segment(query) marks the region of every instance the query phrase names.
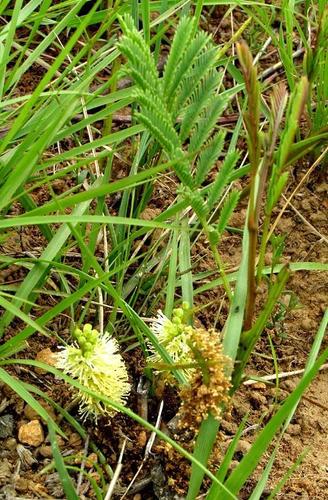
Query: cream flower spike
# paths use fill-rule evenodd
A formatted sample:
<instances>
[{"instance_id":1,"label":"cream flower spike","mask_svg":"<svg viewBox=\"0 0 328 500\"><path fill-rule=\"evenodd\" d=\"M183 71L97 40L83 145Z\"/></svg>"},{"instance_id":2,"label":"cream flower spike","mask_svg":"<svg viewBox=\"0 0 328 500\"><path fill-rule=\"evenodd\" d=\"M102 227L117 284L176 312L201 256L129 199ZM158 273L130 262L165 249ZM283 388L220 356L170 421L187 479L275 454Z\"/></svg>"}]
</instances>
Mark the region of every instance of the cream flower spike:
<instances>
[{"instance_id":1,"label":"cream flower spike","mask_svg":"<svg viewBox=\"0 0 328 500\"><path fill-rule=\"evenodd\" d=\"M172 321L165 316L162 311L159 311L157 316L153 321L150 326L151 329L156 336L159 342L167 351L175 364L187 364L194 363L192 352L189 346L190 344L193 328L186 323L189 307L184 303L182 308L173 309ZM148 346L152 354L148 359L154 365L162 363L162 358L157 352L152 344L148 343ZM187 377L189 378L193 369L185 369L184 371Z\"/></svg>"},{"instance_id":2,"label":"cream flower spike","mask_svg":"<svg viewBox=\"0 0 328 500\"><path fill-rule=\"evenodd\" d=\"M74 345L64 347L61 352L57 354L57 359L56 366L66 374L77 380L80 384L100 395L105 396L111 399L116 403L125 404L125 400L130 391L131 387L128 381L128 373L122 357L118 352L119 346L115 339L111 338L108 333L101 334L89 324L85 324L83 330L76 328L74 334L75 341ZM101 402L95 399L90 395L83 392L79 391L77 396L80 404L79 411L83 418L90 416L96 419L100 415L106 415L111 416L117 411Z\"/></svg>"}]
</instances>

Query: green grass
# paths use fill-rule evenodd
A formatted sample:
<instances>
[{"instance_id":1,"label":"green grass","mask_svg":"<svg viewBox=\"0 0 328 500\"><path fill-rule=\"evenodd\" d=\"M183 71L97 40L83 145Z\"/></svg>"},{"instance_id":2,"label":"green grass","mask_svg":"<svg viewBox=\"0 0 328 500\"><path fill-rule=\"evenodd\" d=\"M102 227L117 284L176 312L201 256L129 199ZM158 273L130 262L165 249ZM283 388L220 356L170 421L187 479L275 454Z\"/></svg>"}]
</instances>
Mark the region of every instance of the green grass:
<instances>
[{"instance_id":1,"label":"green grass","mask_svg":"<svg viewBox=\"0 0 328 500\"><path fill-rule=\"evenodd\" d=\"M205 293L219 291L227 312L220 337L224 352L231 360L231 398L242 382L245 368L275 309L292 273L300 271L327 271L327 265L317 262L291 262L288 267L276 262L273 267L264 265L276 208L290 176L290 168L300 161L315 161L325 150L327 139L327 10L324 2L283 1L280 6L251 1L160 2L95 2L90 9L85 0L58 2L47 0L15 1L0 4L0 134L0 239L4 248L24 228L38 232L43 246L26 252L20 248L0 256L2 271L18 265L24 275L19 284L0 284L0 337L0 378L39 414L48 426L54 459L50 467L58 470L67 499L79 498L73 481L77 471L61 453L55 435L64 433L39 404L39 398L48 400L84 440L88 429L75 413L69 414L39 388L13 376L11 365L43 366L34 360L16 358L33 335L57 338L58 346L70 340L53 328L56 320L64 313L69 330L88 321L115 336L125 351L141 350L147 363L150 342L171 371L179 389L188 383L184 372L150 328L147 319L153 318L161 307L170 319L174 308L186 302L191 311L189 325L197 325L197 310ZM250 498L259 498L269 479L277 448L302 396L328 356L327 349L320 354L328 319L325 313L310 351L306 371L295 391L278 408L275 414L260 430L249 452L231 473L229 467L242 432L241 425L217 471L206 468L221 424L210 412L203 420L191 452L133 412L102 394L97 394L52 367L48 370L68 384L119 410L171 445L192 464L187 500L198 497L205 475L210 479L205 498L236 498L260 462L266 470ZM201 28L215 6L226 6L230 14L241 13L242 20L229 41L219 45ZM252 60L269 36L275 50L282 83L274 86ZM98 500L105 497L115 464L109 463L93 441L90 445L99 458L99 484L87 476ZM238 230L240 235L240 258L237 271L230 272L221 243L223 235ZM170 187L170 194L157 214L146 220L144 213L161 185ZM197 265L198 241L207 245L211 271L201 273ZM242 205L248 206L244 229L230 227L231 217ZM43 68L32 90L26 92L26 78L37 69ZM130 107L132 120L116 127L116 117ZM157 65L163 46L169 55L163 71L158 72ZM295 59L294 35L304 50L304 60ZM235 114L240 111L237 122L223 126L225 115ZM44 312L38 301L46 297L53 299ZM122 90L117 83L128 76L130 85ZM57 182L63 180L65 191L56 195ZM45 203L37 199L38 189L47 194ZM274 495L283 487L288 475L275 486ZM272 445L276 447L268 460L264 458ZM258 286L266 293L257 301ZM306 112L306 126L299 126ZM124 175L116 175L118 166ZM248 146L238 147L242 140Z\"/></svg>"}]
</instances>

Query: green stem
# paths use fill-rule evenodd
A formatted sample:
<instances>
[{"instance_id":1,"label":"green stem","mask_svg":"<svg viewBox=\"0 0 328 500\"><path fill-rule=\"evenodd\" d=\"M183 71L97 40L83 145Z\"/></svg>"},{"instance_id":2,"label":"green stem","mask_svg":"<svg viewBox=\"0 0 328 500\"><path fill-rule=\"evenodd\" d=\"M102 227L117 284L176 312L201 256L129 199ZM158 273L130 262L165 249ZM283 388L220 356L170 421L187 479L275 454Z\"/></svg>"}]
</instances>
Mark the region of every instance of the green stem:
<instances>
[{"instance_id":1,"label":"green stem","mask_svg":"<svg viewBox=\"0 0 328 500\"><path fill-rule=\"evenodd\" d=\"M222 259L220 255L216 246L210 242L211 249L214 257L214 259L219 271L225 291L231 304L233 297L232 293L227 276L224 270L224 267Z\"/></svg>"},{"instance_id":2,"label":"green stem","mask_svg":"<svg viewBox=\"0 0 328 500\"><path fill-rule=\"evenodd\" d=\"M257 268L257 285L259 286L261 282L263 269L264 268L265 260L265 255L269 230L271 217L271 213L265 215L265 218L263 226L261 242L259 253L259 258Z\"/></svg>"}]
</instances>

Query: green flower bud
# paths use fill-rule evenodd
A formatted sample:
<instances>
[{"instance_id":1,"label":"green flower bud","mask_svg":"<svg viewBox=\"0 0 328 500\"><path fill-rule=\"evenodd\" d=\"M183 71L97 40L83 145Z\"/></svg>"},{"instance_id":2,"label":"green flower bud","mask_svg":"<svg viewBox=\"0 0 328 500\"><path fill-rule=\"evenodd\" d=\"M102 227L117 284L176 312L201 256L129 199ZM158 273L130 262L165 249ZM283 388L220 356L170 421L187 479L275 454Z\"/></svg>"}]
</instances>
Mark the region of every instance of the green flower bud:
<instances>
[{"instance_id":1,"label":"green flower bud","mask_svg":"<svg viewBox=\"0 0 328 500\"><path fill-rule=\"evenodd\" d=\"M94 347L92 343L88 341L87 341L84 346L84 351L86 352L90 352L90 354L93 350L93 346Z\"/></svg>"},{"instance_id":2,"label":"green flower bud","mask_svg":"<svg viewBox=\"0 0 328 500\"><path fill-rule=\"evenodd\" d=\"M82 335L82 330L78 328L75 328L74 333L73 331L73 336L77 338L81 335Z\"/></svg>"},{"instance_id":3,"label":"green flower bud","mask_svg":"<svg viewBox=\"0 0 328 500\"><path fill-rule=\"evenodd\" d=\"M98 331L94 329L95 330L93 330L89 333L88 340L94 344L97 342L99 335Z\"/></svg>"},{"instance_id":4,"label":"green flower bud","mask_svg":"<svg viewBox=\"0 0 328 500\"><path fill-rule=\"evenodd\" d=\"M83 333L87 334L91 332L92 330L92 325L87 323L87 324L84 325L83 329Z\"/></svg>"},{"instance_id":5,"label":"green flower bud","mask_svg":"<svg viewBox=\"0 0 328 500\"><path fill-rule=\"evenodd\" d=\"M87 342L85 336L82 335L78 337L78 342L81 347L83 347L86 343Z\"/></svg>"},{"instance_id":6,"label":"green flower bud","mask_svg":"<svg viewBox=\"0 0 328 500\"><path fill-rule=\"evenodd\" d=\"M184 310L181 308L175 308L177 309L173 309L173 317L176 317L182 319L184 316Z\"/></svg>"}]
</instances>

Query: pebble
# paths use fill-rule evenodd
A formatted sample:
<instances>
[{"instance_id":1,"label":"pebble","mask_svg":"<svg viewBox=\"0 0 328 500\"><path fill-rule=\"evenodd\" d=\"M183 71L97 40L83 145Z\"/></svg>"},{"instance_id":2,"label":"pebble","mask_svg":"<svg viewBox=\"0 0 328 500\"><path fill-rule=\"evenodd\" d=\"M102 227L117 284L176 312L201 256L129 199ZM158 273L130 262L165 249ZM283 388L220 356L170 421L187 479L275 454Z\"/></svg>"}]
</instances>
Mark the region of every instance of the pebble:
<instances>
[{"instance_id":1,"label":"pebble","mask_svg":"<svg viewBox=\"0 0 328 500\"><path fill-rule=\"evenodd\" d=\"M33 420L28 423L21 425L18 432L18 438L20 442L36 447L42 444L44 440L44 434L43 429L39 421L40 420Z\"/></svg>"},{"instance_id":2,"label":"pebble","mask_svg":"<svg viewBox=\"0 0 328 500\"><path fill-rule=\"evenodd\" d=\"M236 423L232 421L222 420L221 425L221 429L226 433L234 435L237 431L238 426L237 425Z\"/></svg>"},{"instance_id":3,"label":"pebble","mask_svg":"<svg viewBox=\"0 0 328 500\"><path fill-rule=\"evenodd\" d=\"M265 390L267 389L267 385L265 383L261 382L255 382L255 383L251 385L252 390L253 389L260 390Z\"/></svg>"},{"instance_id":4,"label":"pebble","mask_svg":"<svg viewBox=\"0 0 328 500\"><path fill-rule=\"evenodd\" d=\"M30 405L26 405L24 409L24 415L27 419L32 420L38 419L39 415ZM51 418L55 420L56 416L53 409L49 404L44 401L40 400L39 402L42 407L44 408Z\"/></svg>"},{"instance_id":5,"label":"pebble","mask_svg":"<svg viewBox=\"0 0 328 500\"><path fill-rule=\"evenodd\" d=\"M288 427L286 432L290 435L292 436L296 436L301 434L301 425L299 424L290 424Z\"/></svg>"},{"instance_id":6,"label":"pebble","mask_svg":"<svg viewBox=\"0 0 328 500\"><path fill-rule=\"evenodd\" d=\"M97 463L98 459L96 453L91 453L87 458L85 463L85 467L87 468L91 468Z\"/></svg>"},{"instance_id":7,"label":"pebble","mask_svg":"<svg viewBox=\"0 0 328 500\"><path fill-rule=\"evenodd\" d=\"M35 420L38 415L38 414L30 405L26 405L23 412L25 417L30 420Z\"/></svg>"},{"instance_id":8,"label":"pebble","mask_svg":"<svg viewBox=\"0 0 328 500\"><path fill-rule=\"evenodd\" d=\"M56 437L58 446L61 447L65 445L65 441L61 436L57 435Z\"/></svg>"},{"instance_id":9,"label":"pebble","mask_svg":"<svg viewBox=\"0 0 328 500\"><path fill-rule=\"evenodd\" d=\"M251 449L252 445L248 441L244 440L240 440L237 445L236 449L237 453L239 451L244 455Z\"/></svg>"},{"instance_id":10,"label":"pebble","mask_svg":"<svg viewBox=\"0 0 328 500\"><path fill-rule=\"evenodd\" d=\"M45 484L50 494L51 495L56 498L62 498L64 497L64 493L59 475L56 471L55 473L50 474L46 477L45 482Z\"/></svg>"},{"instance_id":11,"label":"pebble","mask_svg":"<svg viewBox=\"0 0 328 500\"><path fill-rule=\"evenodd\" d=\"M312 319L308 318L306 318L302 321L301 325L304 330L308 331L313 329L315 325L315 323Z\"/></svg>"},{"instance_id":12,"label":"pebble","mask_svg":"<svg viewBox=\"0 0 328 500\"><path fill-rule=\"evenodd\" d=\"M15 438L11 437L9 437L4 443L4 447L8 450L12 451L16 449L17 445L17 442Z\"/></svg>"},{"instance_id":13,"label":"pebble","mask_svg":"<svg viewBox=\"0 0 328 500\"><path fill-rule=\"evenodd\" d=\"M317 213L313 213L310 217L311 222L316 223L322 222L326 222L326 214L324 213L319 212Z\"/></svg>"},{"instance_id":14,"label":"pebble","mask_svg":"<svg viewBox=\"0 0 328 500\"><path fill-rule=\"evenodd\" d=\"M0 438L2 439L7 438L12 436L13 432L14 424L14 420L12 415L10 414L5 414L0 416Z\"/></svg>"},{"instance_id":15,"label":"pebble","mask_svg":"<svg viewBox=\"0 0 328 500\"><path fill-rule=\"evenodd\" d=\"M237 460L233 460L233 462L232 460L229 466L229 470L232 471L239 465L239 462Z\"/></svg>"},{"instance_id":16,"label":"pebble","mask_svg":"<svg viewBox=\"0 0 328 500\"><path fill-rule=\"evenodd\" d=\"M24 492L28 491L29 487L29 481L26 479L22 477L18 477L15 482L15 488L20 492Z\"/></svg>"},{"instance_id":17,"label":"pebble","mask_svg":"<svg viewBox=\"0 0 328 500\"><path fill-rule=\"evenodd\" d=\"M42 362L51 366L54 366L56 362L56 354L52 352L50 348L46 348L38 352L35 359L38 361ZM40 368L35 368L36 372L41 374L48 373L44 370Z\"/></svg>"},{"instance_id":18,"label":"pebble","mask_svg":"<svg viewBox=\"0 0 328 500\"><path fill-rule=\"evenodd\" d=\"M12 467L10 463L7 458L5 458L1 460L0 465L0 480L4 481L5 480L11 477L12 473L11 469Z\"/></svg>"},{"instance_id":19,"label":"pebble","mask_svg":"<svg viewBox=\"0 0 328 500\"><path fill-rule=\"evenodd\" d=\"M287 219L281 219L278 224L278 228L284 233L286 233L290 232L293 227L293 220L289 218L285 218Z\"/></svg>"},{"instance_id":20,"label":"pebble","mask_svg":"<svg viewBox=\"0 0 328 500\"><path fill-rule=\"evenodd\" d=\"M47 458L51 458L52 456L52 448L51 446L43 445L41 446L40 446L38 450L42 457Z\"/></svg>"},{"instance_id":21,"label":"pebble","mask_svg":"<svg viewBox=\"0 0 328 500\"><path fill-rule=\"evenodd\" d=\"M299 379L295 377L285 380L282 384L282 387L286 389L290 392L292 392L296 387L298 385Z\"/></svg>"},{"instance_id":22,"label":"pebble","mask_svg":"<svg viewBox=\"0 0 328 500\"><path fill-rule=\"evenodd\" d=\"M251 393L250 397L250 401L252 405L255 409L259 409L266 405L267 401L267 400L264 394L263 394L259 392L255 391Z\"/></svg>"},{"instance_id":23,"label":"pebble","mask_svg":"<svg viewBox=\"0 0 328 500\"><path fill-rule=\"evenodd\" d=\"M142 497L140 493L138 493L133 496L133 500L142 500Z\"/></svg>"},{"instance_id":24,"label":"pebble","mask_svg":"<svg viewBox=\"0 0 328 500\"><path fill-rule=\"evenodd\" d=\"M319 183L316 187L316 191L319 193L325 193L327 192L328 194L328 184L326 183Z\"/></svg>"},{"instance_id":25,"label":"pebble","mask_svg":"<svg viewBox=\"0 0 328 500\"><path fill-rule=\"evenodd\" d=\"M23 468L26 469L30 468L36 461L30 449L29 449L21 444L17 444L16 450L21 462Z\"/></svg>"},{"instance_id":26,"label":"pebble","mask_svg":"<svg viewBox=\"0 0 328 500\"><path fill-rule=\"evenodd\" d=\"M138 444L142 447L144 447L146 445L147 441L147 435L146 431L141 431L138 436L137 441L138 439Z\"/></svg>"},{"instance_id":27,"label":"pebble","mask_svg":"<svg viewBox=\"0 0 328 500\"><path fill-rule=\"evenodd\" d=\"M310 201L308 199L304 199L301 203L302 209L306 211L311 211L312 209L312 207Z\"/></svg>"},{"instance_id":28,"label":"pebble","mask_svg":"<svg viewBox=\"0 0 328 500\"><path fill-rule=\"evenodd\" d=\"M78 447L82 445L82 440L79 434L77 433L72 433L69 438L69 442L68 443L69 445L74 447Z\"/></svg>"}]
</instances>

